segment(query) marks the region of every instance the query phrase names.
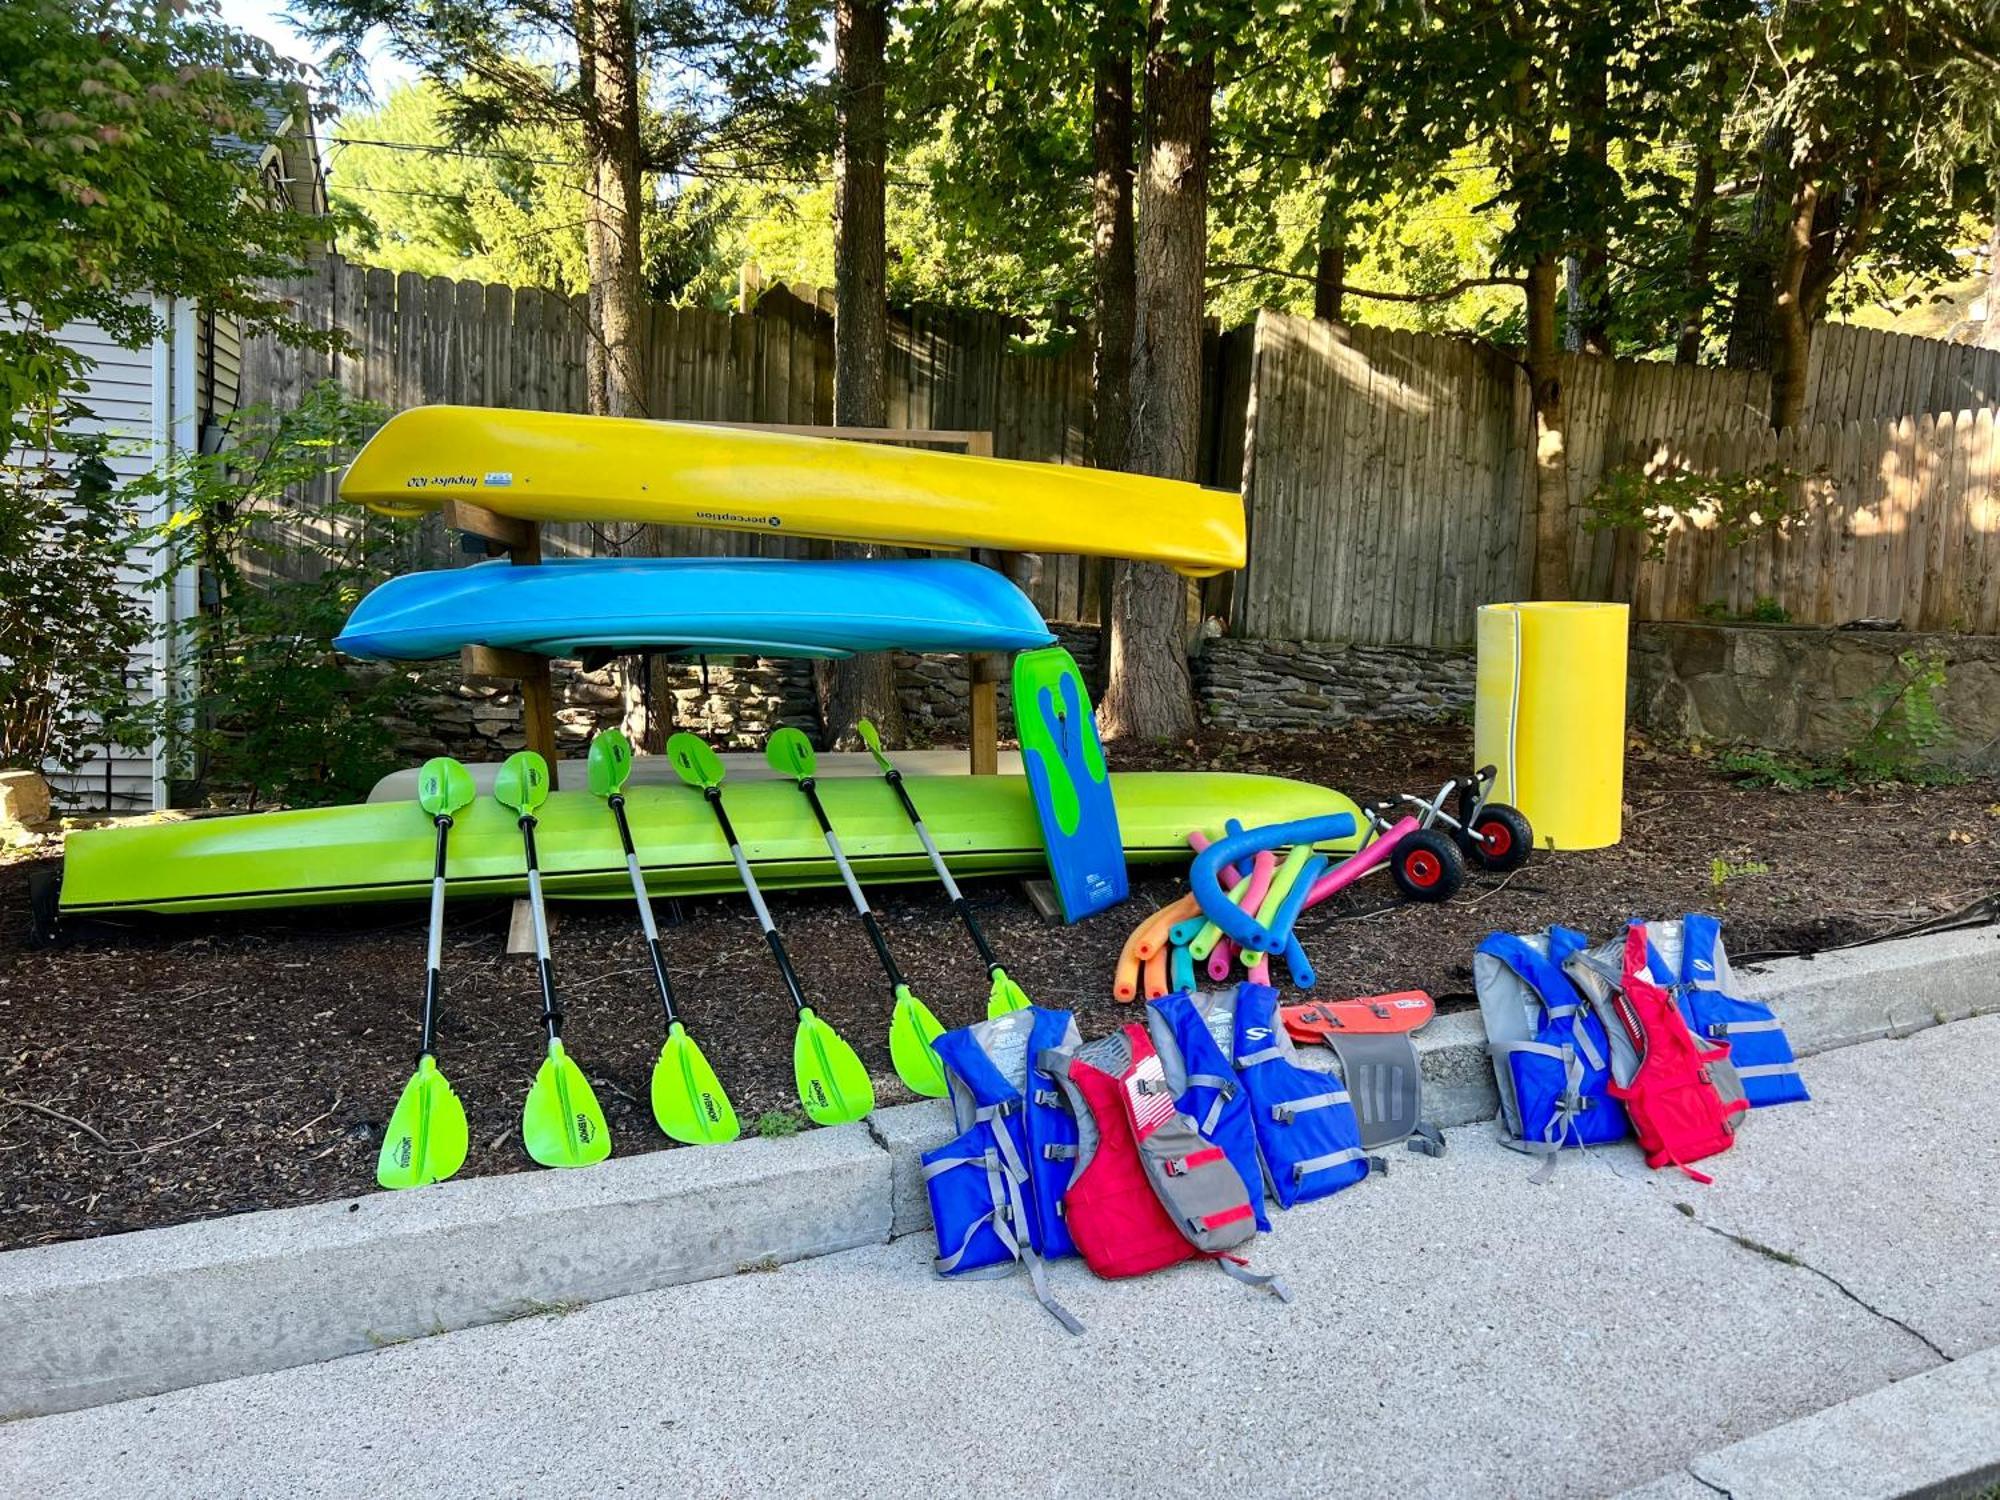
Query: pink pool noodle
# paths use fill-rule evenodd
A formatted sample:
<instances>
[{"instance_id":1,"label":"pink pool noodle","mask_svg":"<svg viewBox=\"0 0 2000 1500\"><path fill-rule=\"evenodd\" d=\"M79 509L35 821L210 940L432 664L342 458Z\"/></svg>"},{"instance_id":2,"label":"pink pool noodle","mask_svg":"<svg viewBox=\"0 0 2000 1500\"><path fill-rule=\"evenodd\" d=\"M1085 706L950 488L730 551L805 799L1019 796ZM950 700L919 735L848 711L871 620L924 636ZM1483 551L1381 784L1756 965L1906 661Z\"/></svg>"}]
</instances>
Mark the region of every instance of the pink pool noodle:
<instances>
[{"instance_id":1,"label":"pink pool noodle","mask_svg":"<svg viewBox=\"0 0 2000 1500\"><path fill-rule=\"evenodd\" d=\"M1207 848L1213 841L1211 837L1199 829L1188 831L1187 841L1197 854ZM1225 865L1219 873L1220 884L1225 888L1232 887L1240 881L1241 877L1235 865Z\"/></svg>"},{"instance_id":2,"label":"pink pool noodle","mask_svg":"<svg viewBox=\"0 0 2000 1500\"><path fill-rule=\"evenodd\" d=\"M1206 973L1211 980L1224 983L1230 976L1231 968L1238 951L1233 940L1223 935L1211 950L1207 960Z\"/></svg>"}]
</instances>

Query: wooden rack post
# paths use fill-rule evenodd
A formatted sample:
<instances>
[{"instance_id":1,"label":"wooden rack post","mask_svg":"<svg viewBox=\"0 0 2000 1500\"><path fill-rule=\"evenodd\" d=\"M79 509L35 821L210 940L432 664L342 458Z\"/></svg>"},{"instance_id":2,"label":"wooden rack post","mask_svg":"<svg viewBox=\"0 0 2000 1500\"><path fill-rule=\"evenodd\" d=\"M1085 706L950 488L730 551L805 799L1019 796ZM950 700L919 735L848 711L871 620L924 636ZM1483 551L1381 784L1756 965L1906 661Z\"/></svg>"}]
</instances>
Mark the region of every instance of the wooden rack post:
<instances>
[{"instance_id":1,"label":"wooden rack post","mask_svg":"<svg viewBox=\"0 0 2000 1500\"><path fill-rule=\"evenodd\" d=\"M519 684L522 702L522 720L526 747L541 755L548 764L551 790L558 788L560 774L549 660L545 657L509 649L470 645L461 648L461 674L468 681L513 681ZM504 545L513 566L538 565L542 562L539 524L500 515L469 502L453 500L443 508L444 525Z\"/></svg>"},{"instance_id":2,"label":"wooden rack post","mask_svg":"<svg viewBox=\"0 0 2000 1500\"><path fill-rule=\"evenodd\" d=\"M994 436L990 430L946 429L868 428L809 424L776 424L745 422L717 422L704 425L882 443L957 445L969 456L992 457ZM969 767L972 775L990 775L998 773L998 729L997 686L1002 673L999 658L992 653L973 653L968 659L969 696L968 709ZM1004 573L1007 554L987 549L974 549L973 558Z\"/></svg>"}]
</instances>

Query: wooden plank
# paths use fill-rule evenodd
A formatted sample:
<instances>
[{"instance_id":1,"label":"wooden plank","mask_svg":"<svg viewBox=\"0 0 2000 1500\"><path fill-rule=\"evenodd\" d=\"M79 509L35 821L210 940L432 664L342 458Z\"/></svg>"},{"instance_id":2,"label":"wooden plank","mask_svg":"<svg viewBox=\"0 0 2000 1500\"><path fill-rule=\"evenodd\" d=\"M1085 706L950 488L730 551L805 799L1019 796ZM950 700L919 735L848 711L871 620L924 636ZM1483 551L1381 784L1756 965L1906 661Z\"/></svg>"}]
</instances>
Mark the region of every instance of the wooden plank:
<instances>
[{"instance_id":1,"label":"wooden plank","mask_svg":"<svg viewBox=\"0 0 2000 1500\"><path fill-rule=\"evenodd\" d=\"M968 737L970 769L972 775L994 775L998 773L998 721L997 688L1000 673L998 661L990 653L977 653L969 658Z\"/></svg>"}]
</instances>

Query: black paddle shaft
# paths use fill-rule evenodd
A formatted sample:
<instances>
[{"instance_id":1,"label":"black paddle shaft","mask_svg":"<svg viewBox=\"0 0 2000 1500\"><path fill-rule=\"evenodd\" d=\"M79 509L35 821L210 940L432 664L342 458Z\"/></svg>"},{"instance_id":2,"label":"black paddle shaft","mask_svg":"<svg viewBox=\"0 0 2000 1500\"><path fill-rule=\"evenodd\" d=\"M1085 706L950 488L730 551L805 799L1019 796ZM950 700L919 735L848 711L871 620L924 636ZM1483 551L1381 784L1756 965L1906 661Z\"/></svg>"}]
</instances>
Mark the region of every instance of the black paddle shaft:
<instances>
[{"instance_id":1,"label":"black paddle shaft","mask_svg":"<svg viewBox=\"0 0 2000 1500\"><path fill-rule=\"evenodd\" d=\"M560 1039L562 1016L553 976L553 969L546 932L546 919L541 898L538 863L534 833L537 820L529 813L519 818L518 825L523 835L530 892L531 915L535 926L538 970L544 1005L542 1019L550 1042Z\"/></svg>"},{"instance_id":2,"label":"black paddle shaft","mask_svg":"<svg viewBox=\"0 0 2000 1500\"><path fill-rule=\"evenodd\" d=\"M759 920L760 927L777 965L796 1011L803 1013L811 1009L784 944L752 875L722 801L721 789L717 786L705 786L704 794L714 812L733 859L739 863L739 871Z\"/></svg>"},{"instance_id":3,"label":"black paddle shaft","mask_svg":"<svg viewBox=\"0 0 2000 1500\"><path fill-rule=\"evenodd\" d=\"M1000 964L978 923L967 900L951 880L946 880L953 908L960 918L980 957L991 973L1000 969ZM891 767L885 771L885 778L896 794L909 820L919 833L920 838L933 853L927 829L904 784L901 770Z\"/></svg>"},{"instance_id":4,"label":"black paddle shaft","mask_svg":"<svg viewBox=\"0 0 2000 1500\"><path fill-rule=\"evenodd\" d=\"M860 895L858 881L855 890L858 914L873 948L893 990L902 990L906 982L896 963L875 913L866 905L865 898ZM805 777L797 782L808 801L825 838L833 849L839 848L837 838L817 791L815 778Z\"/></svg>"},{"instance_id":5,"label":"black paddle shaft","mask_svg":"<svg viewBox=\"0 0 2000 1500\"><path fill-rule=\"evenodd\" d=\"M442 920L441 886L446 877L448 833L454 822L450 814L436 814L434 818L436 833L433 888L434 903L427 963L426 985L422 1011L419 1059L433 1053L436 1016L441 999L441 972L440 951Z\"/></svg>"},{"instance_id":6,"label":"black paddle shaft","mask_svg":"<svg viewBox=\"0 0 2000 1500\"><path fill-rule=\"evenodd\" d=\"M676 1005L649 899L641 889L635 888L635 895L641 903L642 922L659 993L666 1025L670 1028L677 1022ZM636 847L630 830L623 795L614 793L607 800L616 820L624 852L630 861L636 861Z\"/></svg>"}]
</instances>

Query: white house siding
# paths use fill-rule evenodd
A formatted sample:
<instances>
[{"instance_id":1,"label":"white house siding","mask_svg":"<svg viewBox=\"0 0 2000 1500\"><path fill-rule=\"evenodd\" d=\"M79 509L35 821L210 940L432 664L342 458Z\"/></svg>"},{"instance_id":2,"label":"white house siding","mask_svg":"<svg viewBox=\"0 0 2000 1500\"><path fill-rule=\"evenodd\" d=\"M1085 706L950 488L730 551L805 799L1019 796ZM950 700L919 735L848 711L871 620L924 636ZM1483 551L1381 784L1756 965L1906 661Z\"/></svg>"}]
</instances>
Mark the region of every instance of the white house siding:
<instances>
[{"instance_id":1,"label":"white house siding","mask_svg":"<svg viewBox=\"0 0 2000 1500\"><path fill-rule=\"evenodd\" d=\"M82 399L92 416L77 423L78 432L102 434L111 440L105 460L122 482L137 479L196 441L195 323L191 306L157 298L153 308L167 325L167 335L138 350L122 348L91 323L74 324L62 331L63 341L95 361ZM164 807L168 804L168 770L163 746L156 743L149 752L101 746L98 755L70 774L51 768L49 775L59 798L69 805L125 811ZM194 604L192 579L184 576L163 588L159 557L135 547L125 573L129 588L146 598L155 623L155 640L133 656L127 672L135 705L155 701L169 686L175 674L172 623L186 619ZM167 514L162 500L147 521L163 521Z\"/></svg>"}]
</instances>

